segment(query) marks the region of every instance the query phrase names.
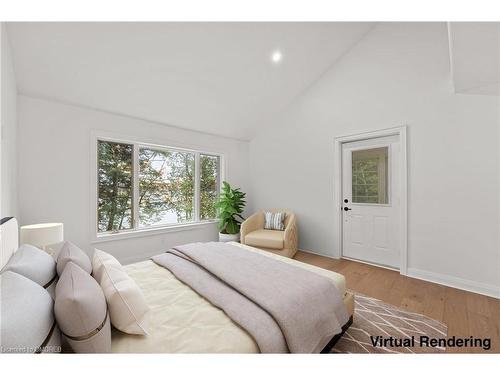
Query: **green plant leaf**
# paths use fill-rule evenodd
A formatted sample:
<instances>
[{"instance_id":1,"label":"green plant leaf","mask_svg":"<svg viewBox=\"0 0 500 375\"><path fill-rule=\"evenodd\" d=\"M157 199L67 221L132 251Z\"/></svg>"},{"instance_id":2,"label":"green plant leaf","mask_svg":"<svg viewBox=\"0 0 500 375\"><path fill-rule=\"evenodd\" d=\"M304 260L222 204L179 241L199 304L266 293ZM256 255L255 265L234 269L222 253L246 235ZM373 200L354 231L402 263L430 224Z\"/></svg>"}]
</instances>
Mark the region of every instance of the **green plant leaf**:
<instances>
[{"instance_id":1,"label":"green plant leaf","mask_svg":"<svg viewBox=\"0 0 500 375\"><path fill-rule=\"evenodd\" d=\"M229 183L223 181L222 190L215 205L218 211L219 225L219 230L229 234L235 234L239 233L241 220L245 220L241 215L246 204L245 197L247 195L238 188L232 189Z\"/></svg>"}]
</instances>

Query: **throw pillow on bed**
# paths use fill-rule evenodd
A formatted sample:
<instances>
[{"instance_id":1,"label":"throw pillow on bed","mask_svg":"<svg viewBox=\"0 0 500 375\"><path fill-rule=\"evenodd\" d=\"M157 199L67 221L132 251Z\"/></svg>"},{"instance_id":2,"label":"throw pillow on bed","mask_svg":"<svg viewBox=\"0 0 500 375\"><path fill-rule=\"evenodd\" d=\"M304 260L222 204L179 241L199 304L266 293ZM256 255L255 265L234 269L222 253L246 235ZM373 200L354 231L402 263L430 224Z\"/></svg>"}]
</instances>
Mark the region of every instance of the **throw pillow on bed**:
<instances>
[{"instance_id":1,"label":"throw pillow on bed","mask_svg":"<svg viewBox=\"0 0 500 375\"><path fill-rule=\"evenodd\" d=\"M2 273L8 271L14 272L23 276L31 280L46 289L53 298L57 277L56 268L56 264L54 260L49 254L42 250L30 245L24 244L13 254L2 270Z\"/></svg>"},{"instance_id":2,"label":"throw pillow on bed","mask_svg":"<svg viewBox=\"0 0 500 375\"><path fill-rule=\"evenodd\" d=\"M54 308L55 316L60 329L64 337L75 353L106 353L111 351L111 328L105 298L99 285L91 275L73 262L67 262L56 286L56 296Z\"/></svg>"},{"instance_id":3,"label":"throw pillow on bed","mask_svg":"<svg viewBox=\"0 0 500 375\"><path fill-rule=\"evenodd\" d=\"M0 352L7 353L23 353L60 352L61 339L59 330L55 322L53 311L54 302L48 292L38 284L24 276L7 270L0 275L0 304L1 308L0 329Z\"/></svg>"},{"instance_id":4,"label":"throw pillow on bed","mask_svg":"<svg viewBox=\"0 0 500 375\"><path fill-rule=\"evenodd\" d=\"M94 253L92 264L93 268L93 275L100 285L104 293L108 306L112 325L119 330L126 333L144 335L148 333L150 316L150 309L140 288L130 276L125 271L119 262L111 255L105 252L96 249Z\"/></svg>"},{"instance_id":5,"label":"throw pillow on bed","mask_svg":"<svg viewBox=\"0 0 500 375\"><path fill-rule=\"evenodd\" d=\"M89 256L85 252L69 241L65 241L63 245L60 250L59 254L57 258L57 272L60 277L65 267L68 262L72 262L77 265L85 271L90 274L92 271L92 267Z\"/></svg>"}]
</instances>

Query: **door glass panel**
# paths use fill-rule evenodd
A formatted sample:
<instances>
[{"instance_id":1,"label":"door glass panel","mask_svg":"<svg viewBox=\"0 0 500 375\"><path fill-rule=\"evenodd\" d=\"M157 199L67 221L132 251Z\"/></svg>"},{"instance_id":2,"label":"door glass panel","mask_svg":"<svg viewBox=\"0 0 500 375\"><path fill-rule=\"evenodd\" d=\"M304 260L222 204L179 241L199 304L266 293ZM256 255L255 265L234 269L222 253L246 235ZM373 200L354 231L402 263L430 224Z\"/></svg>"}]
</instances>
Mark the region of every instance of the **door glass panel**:
<instances>
[{"instance_id":1,"label":"door glass panel","mask_svg":"<svg viewBox=\"0 0 500 375\"><path fill-rule=\"evenodd\" d=\"M388 204L388 147L377 148L352 151L352 203Z\"/></svg>"}]
</instances>

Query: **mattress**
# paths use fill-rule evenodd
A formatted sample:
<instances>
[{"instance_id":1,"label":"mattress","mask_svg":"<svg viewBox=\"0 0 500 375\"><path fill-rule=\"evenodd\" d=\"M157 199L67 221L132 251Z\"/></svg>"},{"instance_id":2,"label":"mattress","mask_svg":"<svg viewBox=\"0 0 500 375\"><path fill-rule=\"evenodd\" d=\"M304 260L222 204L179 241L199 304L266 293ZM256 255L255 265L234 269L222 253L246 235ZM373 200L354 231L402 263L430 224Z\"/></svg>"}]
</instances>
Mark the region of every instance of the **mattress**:
<instances>
[{"instance_id":1,"label":"mattress","mask_svg":"<svg viewBox=\"0 0 500 375\"><path fill-rule=\"evenodd\" d=\"M216 307L195 292L188 286L179 281L171 272L149 260L124 266L125 270L137 283L142 290L151 309L151 319L149 332L147 336L130 335L113 329L112 334L112 352L117 353L259 353L258 346L250 335L242 328L235 323L220 309ZM330 279L341 293L349 310L354 301L346 294L345 278L341 275L330 271L237 243L232 244L320 274Z\"/></svg>"}]
</instances>

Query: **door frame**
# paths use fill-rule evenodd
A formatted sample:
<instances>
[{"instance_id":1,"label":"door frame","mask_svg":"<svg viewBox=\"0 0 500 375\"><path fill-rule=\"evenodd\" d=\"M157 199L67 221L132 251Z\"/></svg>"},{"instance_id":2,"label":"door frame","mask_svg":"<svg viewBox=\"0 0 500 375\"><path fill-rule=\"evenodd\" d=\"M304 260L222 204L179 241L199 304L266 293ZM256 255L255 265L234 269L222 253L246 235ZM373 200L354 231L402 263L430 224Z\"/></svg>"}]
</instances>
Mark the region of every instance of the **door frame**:
<instances>
[{"instance_id":1,"label":"door frame","mask_svg":"<svg viewBox=\"0 0 500 375\"><path fill-rule=\"evenodd\" d=\"M334 209L336 213L334 215L334 235L338 258L342 257L343 242L342 229L343 224L342 215L342 207L343 203L342 190L343 183L342 178L342 145L345 143L365 140L394 135L399 135L400 151L400 158L399 162L400 168L400 187L401 191L400 202L400 247L401 251L400 256L400 274L407 275L408 227L408 181L407 148L407 125L403 126L359 133L335 137L334 142Z\"/></svg>"}]
</instances>

